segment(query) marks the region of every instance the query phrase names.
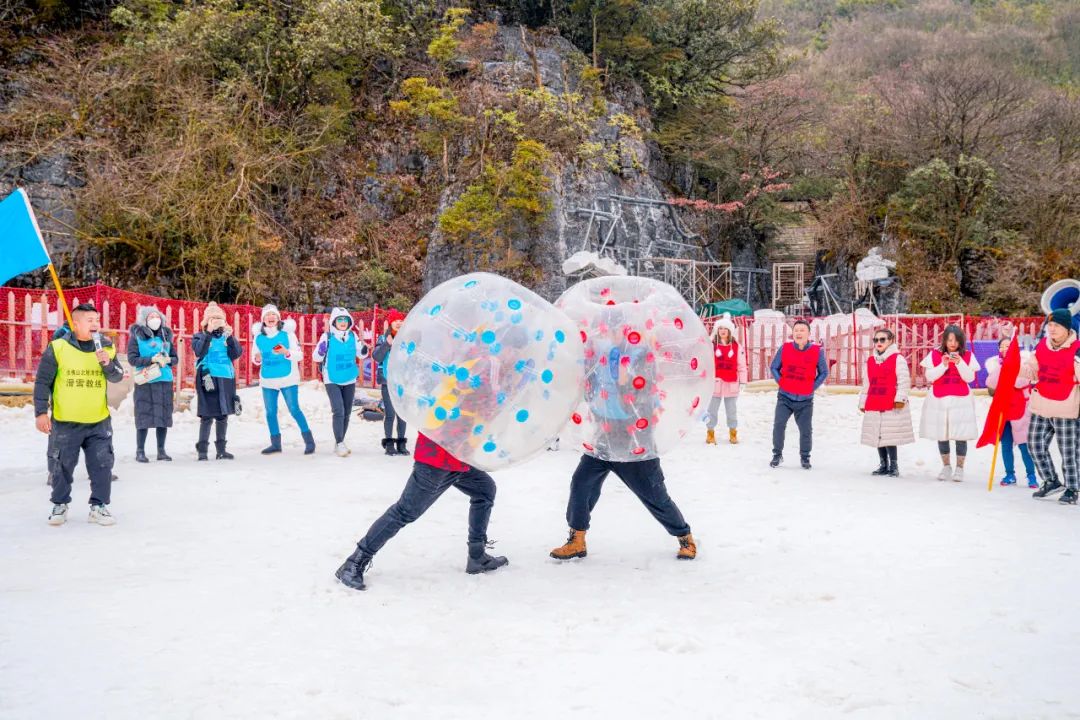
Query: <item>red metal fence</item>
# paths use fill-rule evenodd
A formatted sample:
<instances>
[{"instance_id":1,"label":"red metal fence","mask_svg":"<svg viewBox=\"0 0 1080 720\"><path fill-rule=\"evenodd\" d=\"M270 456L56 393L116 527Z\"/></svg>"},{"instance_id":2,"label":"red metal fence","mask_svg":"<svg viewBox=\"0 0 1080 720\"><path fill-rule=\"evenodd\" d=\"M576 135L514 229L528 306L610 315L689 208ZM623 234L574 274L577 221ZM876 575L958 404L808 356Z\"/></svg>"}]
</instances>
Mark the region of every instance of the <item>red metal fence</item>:
<instances>
[{"instance_id":1,"label":"red metal fence","mask_svg":"<svg viewBox=\"0 0 1080 720\"><path fill-rule=\"evenodd\" d=\"M112 339L121 353L126 353L129 328L136 320L139 306L155 305L165 316L167 325L174 331L179 363L175 376L178 387L192 387L194 380L194 358L190 348L191 337L196 332L207 303L184 301L143 295L100 284L64 290L71 307L83 302L93 302L101 313L102 331ZM58 325L65 321L55 291L1 287L0 292L0 376L30 381L33 376L40 358ZM258 369L250 363L251 326L259 320L261 309L253 306L223 304L223 308L244 351L236 363L238 384L242 387L257 381ZM327 314L304 314L281 310L281 316L296 321L296 334L304 352L299 371L303 379L315 379L315 367L310 354L329 323ZM365 343L372 349L378 333L385 329L386 308L376 307L352 313ZM364 371L365 384L374 385L374 373L369 362Z\"/></svg>"},{"instance_id":2,"label":"red metal fence","mask_svg":"<svg viewBox=\"0 0 1080 720\"><path fill-rule=\"evenodd\" d=\"M126 351L128 331L136 319L139 306L157 305L175 333L179 358L177 388L194 386L194 358L189 348L192 334L196 331L206 304L142 295L100 284L65 291L71 306L91 300L101 312L103 332L113 338L120 352ZM0 289L0 376L30 381L42 354L59 322L63 322L54 290ZM944 328L951 323L962 326L971 340L998 339L1003 325L1012 325L1022 336L1035 336L1041 325L1042 317L998 318L963 316L916 316L898 315L879 318L896 333L898 346L911 367L914 384L919 387L926 385L918 366L931 349L939 345ZM859 320L853 315L850 323L841 324L822 318L809 318L812 339L822 344L830 367L830 385L860 385L867 356L871 351L874 327L859 327ZM735 317L740 343L747 353L750 381L770 378L769 363L778 348L790 338L790 317L786 323ZM251 385L259 373L250 361L251 325L259 319L260 309L252 306L222 305L245 352L237 362L238 385ZM282 310L282 316L296 320L296 333L304 351L300 368L303 379L315 379L315 368L310 354L329 321L326 314L303 314ZM376 307L353 313L358 325L364 328L364 341L372 347L378 333L385 329L386 310ZM365 384L375 384L370 365L365 370ZM705 324L710 327L716 318L708 318Z\"/></svg>"}]
</instances>

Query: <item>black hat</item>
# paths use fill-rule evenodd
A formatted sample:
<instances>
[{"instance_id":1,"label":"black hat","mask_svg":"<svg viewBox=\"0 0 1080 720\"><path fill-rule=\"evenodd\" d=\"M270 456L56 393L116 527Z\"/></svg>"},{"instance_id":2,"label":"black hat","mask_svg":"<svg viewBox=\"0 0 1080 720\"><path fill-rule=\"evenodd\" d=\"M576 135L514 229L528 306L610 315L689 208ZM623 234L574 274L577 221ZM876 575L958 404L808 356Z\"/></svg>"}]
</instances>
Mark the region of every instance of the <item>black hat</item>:
<instances>
[{"instance_id":1,"label":"black hat","mask_svg":"<svg viewBox=\"0 0 1080 720\"><path fill-rule=\"evenodd\" d=\"M1047 321L1050 322L1056 323L1068 329L1072 329L1072 317L1069 311L1065 308L1056 308L1047 317Z\"/></svg>"}]
</instances>

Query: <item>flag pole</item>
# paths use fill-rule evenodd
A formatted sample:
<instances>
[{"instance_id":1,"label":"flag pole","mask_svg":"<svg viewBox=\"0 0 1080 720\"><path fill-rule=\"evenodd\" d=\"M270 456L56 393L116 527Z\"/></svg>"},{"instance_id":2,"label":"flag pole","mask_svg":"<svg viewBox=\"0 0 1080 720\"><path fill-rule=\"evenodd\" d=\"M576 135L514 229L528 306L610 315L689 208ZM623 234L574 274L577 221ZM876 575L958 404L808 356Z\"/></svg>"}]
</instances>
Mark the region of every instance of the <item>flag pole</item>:
<instances>
[{"instance_id":1,"label":"flag pole","mask_svg":"<svg viewBox=\"0 0 1080 720\"><path fill-rule=\"evenodd\" d=\"M988 483L988 492L992 491L996 466L996 461L1000 444L1003 427L1005 420L1003 414L997 427L997 440L995 441L989 478Z\"/></svg>"},{"instance_id":2,"label":"flag pole","mask_svg":"<svg viewBox=\"0 0 1080 720\"><path fill-rule=\"evenodd\" d=\"M58 294L59 302L70 329L74 333L74 326L70 311L59 280L54 264L50 260L48 267L51 277Z\"/></svg>"}]
</instances>

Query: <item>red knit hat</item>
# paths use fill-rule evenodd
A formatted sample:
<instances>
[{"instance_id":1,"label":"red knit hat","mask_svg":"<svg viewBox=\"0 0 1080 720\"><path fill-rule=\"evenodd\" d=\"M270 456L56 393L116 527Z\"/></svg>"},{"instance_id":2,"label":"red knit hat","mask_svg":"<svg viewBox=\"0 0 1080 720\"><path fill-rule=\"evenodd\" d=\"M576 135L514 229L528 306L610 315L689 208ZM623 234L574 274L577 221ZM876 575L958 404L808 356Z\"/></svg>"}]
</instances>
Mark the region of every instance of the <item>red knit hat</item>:
<instances>
[{"instance_id":1,"label":"red knit hat","mask_svg":"<svg viewBox=\"0 0 1080 720\"><path fill-rule=\"evenodd\" d=\"M397 321L402 321L405 319L405 315L401 312L395 309L391 309L386 312L385 318L386 322L391 323Z\"/></svg>"}]
</instances>

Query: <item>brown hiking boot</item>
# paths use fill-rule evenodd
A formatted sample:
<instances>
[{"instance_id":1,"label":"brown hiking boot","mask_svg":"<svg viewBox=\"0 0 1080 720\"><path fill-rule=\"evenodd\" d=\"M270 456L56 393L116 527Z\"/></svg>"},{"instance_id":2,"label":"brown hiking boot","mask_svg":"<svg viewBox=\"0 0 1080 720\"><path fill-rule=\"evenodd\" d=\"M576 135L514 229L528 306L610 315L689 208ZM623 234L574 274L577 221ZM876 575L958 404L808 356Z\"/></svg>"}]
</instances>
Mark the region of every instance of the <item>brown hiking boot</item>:
<instances>
[{"instance_id":1,"label":"brown hiking boot","mask_svg":"<svg viewBox=\"0 0 1080 720\"><path fill-rule=\"evenodd\" d=\"M696 545L691 533L686 535L678 537L680 548L677 554L677 559L682 560L693 560L696 556Z\"/></svg>"},{"instance_id":2,"label":"brown hiking boot","mask_svg":"<svg viewBox=\"0 0 1080 720\"><path fill-rule=\"evenodd\" d=\"M585 538L585 531L574 530L570 530L567 542L562 546L551 551L550 557L557 559L564 560L587 557Z\"/></svg>"},{"instance_id":3,"label":"brown hiking boot","mask_svg":"<svg viewBox=\"0 0 1080 720\"><path fill-rule=\"evenodd\" d=\"M738 444L737 429L729 429L729 440L730 444Z\"/></svg>"},{"instance_id":4,"label":"brown hiking boot","mask_svg":"<svg viewBox=\"0 0 1080 720\"><path fill-rule=\"evenodd\" d=\"M715 433L713 429L707 429L706 444L716 444Z\"/></svg>"}]
</instances>

